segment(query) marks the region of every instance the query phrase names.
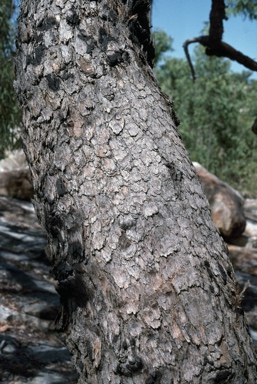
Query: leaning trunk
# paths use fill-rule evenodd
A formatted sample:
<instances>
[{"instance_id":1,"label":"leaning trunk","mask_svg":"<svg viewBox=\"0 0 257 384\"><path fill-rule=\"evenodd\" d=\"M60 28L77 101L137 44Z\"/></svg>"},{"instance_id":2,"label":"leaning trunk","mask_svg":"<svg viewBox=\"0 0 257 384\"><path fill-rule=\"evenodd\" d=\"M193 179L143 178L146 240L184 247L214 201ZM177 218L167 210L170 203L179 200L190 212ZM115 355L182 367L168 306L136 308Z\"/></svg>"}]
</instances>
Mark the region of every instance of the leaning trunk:
<instances>
[{"instance_id":1,"label":"leaning trunk","mask_svg":"<svg viewBox=\"0 0 257 384\"><path fill-rule=\"evenodd\" d=\"M58 320L58 328L68 328L68 344L80 377L79 382L91 384L210 383L254 383L257 379L253 350L240 307L240 295L235 286L234 274L223 242L212 222L208 205L176 129L176 123L169 100L162 94L155 80L150 66L153 56L149 27L149 0L56 1L40 0L22 0L17 53L17 76L16 87L23 110L23 140L33 179L37 214L48 235L47 252L53 266L52 272L57 280L62 307Z\"/></svg>"}]
</instances>

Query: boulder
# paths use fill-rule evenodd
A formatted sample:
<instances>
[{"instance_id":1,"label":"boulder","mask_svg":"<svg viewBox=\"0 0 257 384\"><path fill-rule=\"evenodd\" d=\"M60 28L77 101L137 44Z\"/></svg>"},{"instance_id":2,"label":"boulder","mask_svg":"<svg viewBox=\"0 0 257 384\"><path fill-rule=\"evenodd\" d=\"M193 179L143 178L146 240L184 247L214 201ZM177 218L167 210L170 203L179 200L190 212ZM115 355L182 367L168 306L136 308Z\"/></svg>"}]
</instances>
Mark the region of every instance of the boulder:
<instances>
[{"instance_id":1,"label":"boulder","mask_svg":"<svg viewBox=\"0 0 257 384\"><path fill-rule=\"evenodd\" d=\"M210 204L211 212L214 223L219 230L223 237L227 239L233 237L233 238L238 237L244 232L246 225L246 219L244 213L244 200L240 193L224 182L219 179L208 171L198 163L194 162L193 164L200 179L203 190Z\"/></svg>"},{"instance_id":2,"label":"boulder","mask_svg":"<svg viewBox=\"0 0 257 384\"><path fill-rule=\"evenodd\" d=\"M256 245L252 246L257 249L257 200L253 199L246 199L245 202L244 206L244 210L247 221L245 232L244 234L250 238L252 238L252 240Z\"/></svg>"},{"instance_id":3,"label":"boulder","mask_svg":"<svg viewBox=\"0 0 257 384\"><path fill-rule=\"evenodd\" d=\"M33 190L29 168L25 158L25 153L21 150L10 153L5 159L0 161L0 195L5 196L16 198L23 200L30 200L33 196Z\"/></svg>"},{"instance_id":4,"label":"boulder","mask_svg":"<svg viewBox=\"0 0 257 384\"><path fill-rule=\"evenodd\" d=\"M241 271L257 277L257 249L251 249L233 245L228 244L229 257L235 270L239 270Z\"/></svg>"},{"instance_id":5,"label":"boulder","mask_svg":"<svg viewBox=\"0 0 257 384\"><path fill-rule=\"evenodd\" d=\"M0 195L7 196L23 200L30 200L33 196L33 190L30 173L29 169L23 169L19 170L15 170L11 171L0 172Z\"/></svg>"}]
</instances>

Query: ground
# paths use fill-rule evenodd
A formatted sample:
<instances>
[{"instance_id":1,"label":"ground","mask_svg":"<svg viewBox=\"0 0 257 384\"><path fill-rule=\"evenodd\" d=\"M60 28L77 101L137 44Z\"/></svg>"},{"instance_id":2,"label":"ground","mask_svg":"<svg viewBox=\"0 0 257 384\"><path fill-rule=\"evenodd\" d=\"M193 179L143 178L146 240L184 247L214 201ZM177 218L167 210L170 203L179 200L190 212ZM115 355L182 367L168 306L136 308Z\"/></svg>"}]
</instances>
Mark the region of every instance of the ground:
<instances>
[{"instance_id":1,"label":"ground","mask_svg":"<svg viewBox=\"0 0 257 384\"><path fill-rule=\"evenodd\" d=\"M70 355L64 343L66 335L56 331L54 321L59 309L59 298L54 287L55 283L49 272L51 268L44 251L46 237L44 232L38 223L33 207L31 203L0 196L0 356L0 381L4 384L21 384L25 383L38 384L71 384L77 382L77 376L72 367ZM246 214L249 219L245 235L239 239L235 240L235 244L229 246L240 290L244 289L246 283L250 280L250 285L245 291L241 305L246 312L246 316L255 345L257 346L257 229L257 201L246 204ZM253 233L253 237L249 236L249 230Z\"/></svg>"},{"instance_id":2,"label":"ground","mask_svg":"<svg viewBox=\"0 0 257 384\"><path fill-rule=\"evenodd\" d=\"M30 383L35 384L52 384L57 383L68 384L77 383L77 376L72 366L69 352L64 344L65 334L56 332L54 322L59 309L59 298L54 287L54 282L49 273L50 267L44 252L46 237L44 232L39 225L31 203L24 202L0 196L0 334L0 382L14 384Z\"/></svg>"}]
</instances>

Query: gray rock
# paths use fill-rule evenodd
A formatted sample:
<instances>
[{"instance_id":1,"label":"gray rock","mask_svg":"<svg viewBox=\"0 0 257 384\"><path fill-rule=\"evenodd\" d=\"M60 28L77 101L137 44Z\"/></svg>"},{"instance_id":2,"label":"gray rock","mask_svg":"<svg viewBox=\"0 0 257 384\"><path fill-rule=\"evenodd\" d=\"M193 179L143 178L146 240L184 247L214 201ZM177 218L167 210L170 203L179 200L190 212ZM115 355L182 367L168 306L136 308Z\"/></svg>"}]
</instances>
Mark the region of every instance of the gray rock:
<instances>
[{"instance_id":1,"label":"gray rock","mask_svg":"<svg viewBox=\"0 0 257 384\"><path fill-rule=\"evenodd\" d=\"M1 351L2 353L11 354L15 353L15 352L17 348L14 344L9 343L7 344L3 347Z\"/></svg>"},{"instance_id":2,"label":"gray rock","mask_svg":"<svg viewBox=\"0 0 257 384\"><path fill-rule=\"evenodd\" d=\"M61 362L70 361L71 357L67 347L56 347L45 344L41 344L39 345L30 347L30 353L29 351L30 356L33 356L33 360L34 359L41 363L46 363Z\"/></svg>"},{"instance_id":3,"label":"gray rock","mask_svg":"<svg viewBox=\"0 0 257 384\"><path fill-rule=\"evenodd\" d=\"M65 375L62 375L55 372L40 372L40 374L38 375L30 381L30 384L70 384L71 382L71 378L65 378ZM76 377L74 374L74 378Z\"/></svg>"},{"instance_id":4,"label":"gray rock","mask_svg":"<svg viewBox=\"0 0 257 384\"><path fill-rule=\"evenodd\" d=\"M24 313L37 317L41 319L50 320L54 320L56 317L58 312L58 308L54 306L47 304L43 302L37 302L35 303L26 305L23 310L24 310Z\"/></svg>"},{"instance_id":5,"label":"gray rock","mask_svg":"<svg viewBox=\"0 0 257 384\"><path fill-rule=\"evenodd\" d=\"M0 305L0 321L5 321L10 320L17 315L17 312L3 305Z\"/></svg>"},{"instance_id":6,"label":"gray rock","mask_svg":"<svg viewBox=\"0 0 257 384\"><path fill-rule=\"evenodd\" d=\"M32 204L0 196L0 241L1 245L0 254L0 287L1 293L0 320L9 327L3 326L0 335L0 367L4 367L0 374L0 382L21 384L30 383L40 383L49 384L53 383L72 384L77 382L77 376L72 366L68 349L63 346L63 334L58 334L49 330L49 326L56 316L59 305L59 298L49 274L50 265L45 255L44 249L46 242L46 235L38 223Z\"/></svg>"},{"instance_id":7,"label":"gray rock","mask_svg":"<svg viewBox=\"0 0 257 384\"><path fill-rule=\"evenodd\" d=\"M211 212L214 223L221 233L225 238L236 237L240 236L244 231L246 224L246 220L244 214L244 200L240 193L224 182L220 180L214 175L209 172L198 163L193 163L202 185L203 190L210 204Z\"/></svg>"},{"instance_id":8,"label":"gray rock","mask_svg":"<svg viewBox=\"0 0 257 384\"><path fill-rule=\"evenodd\" d=\"M257 245L257 237L250 237L247 242L246 247L246 248L251 249L255 249L256 251Z\"/></svg>"}]
</instances>

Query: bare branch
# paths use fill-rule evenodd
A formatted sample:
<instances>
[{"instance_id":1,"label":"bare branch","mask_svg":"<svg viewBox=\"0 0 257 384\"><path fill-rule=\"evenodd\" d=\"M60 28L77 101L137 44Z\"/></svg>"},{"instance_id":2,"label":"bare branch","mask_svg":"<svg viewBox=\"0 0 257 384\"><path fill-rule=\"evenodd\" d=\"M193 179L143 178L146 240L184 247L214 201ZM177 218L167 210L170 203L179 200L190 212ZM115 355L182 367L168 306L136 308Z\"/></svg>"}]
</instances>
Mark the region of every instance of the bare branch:
<instances>
[{"instance_id":1,"label":"bare branch","mask_svg":"<svg viewBox=\"0 0 257 384\"><path fill-rule=\"evenodd\" d=\"M215 47L215 49L212 48L214 47L208 47L207 51L206 49L206 54L209 55L215 55L221 57L226 57L243 65L247 68L253 71L257 71L257 62L249 57L238 51L230 45L224 42L221 42L219 46Z\"/></svg>"},{"instance_id":2,"label":"bare branch","mask_svg":"<svg viewBox=\"0 0 257 384\"><path fill-rule=\"evenodd\" d=\"M193 80L194 81L196 80L196 76L195 72L191 59L188 49L189 44L195 43L199 43L204 45L203 42L203 40L208 39L208 36L199 36L201 37L193 38L189 39L184 42L183 46L185 53L186 57L190 67Z\"/></svg>"},{"instance_id":3,"label":"bare branch","mask_svg":"<svg viewBox=\"0 0 257 384\"><path fill-rule=\"evenodd\" d=\"M186 40L183 45L185 52L191 71L194 81L196 78L195 72L193 66L188 50L188 45L192 43L199 43L205 47L206 47L206 54L210 56L226 57L243 65L247 68L253 71L257 71L257 62L249 57L238 51L230 45L222 41L218 44L212 45L212 42L209 36L198 36L200 37L193 38Z\"/></svg>"},{"instance_id":4,"label":"bare branch","mask_svg":"<svg viewBox=\"0 0 257 384\"><path fill-rule=\"evenodd\" d=\"M257 135L257 120L256 118L253 124L251 129L253 130L251 131Z\"/></svg>"},{"instance_id":5,"label":"bare branch","mask_svg":"<svg viewBox=\"0 0 257 384\"><path fill-rule=\"evenodd\" d=\"M223 20L227 19L225 12L225 5L224 0L212 0L212 6L210 14L210 22L209 35L213 45L222 41L222 36L224 31L223 24Z\"/></svg>"},{"instance_id":6,"label":"bare branch","mask_svg":"<svg viewBox=\"0 0 257 384\"><path fill-rule=\"evenodd\" d=\"M210 56L225 57L237 62L243 65L247 68L253 71L257 71L257 62L249 57L238 51L230 45L222 41L223 30L223 20L227 18L225 12L225 4L224 0L212 0L212 6L210 14L210 27L208 36L202 36L186 40L183 45L185 52L186 57L188 61L191 71L193 79L194 81L196 77L194 69L188 50L188 45L192 43L199 43L206 47L206 54Z\"/></svg>"}]
</instances>

